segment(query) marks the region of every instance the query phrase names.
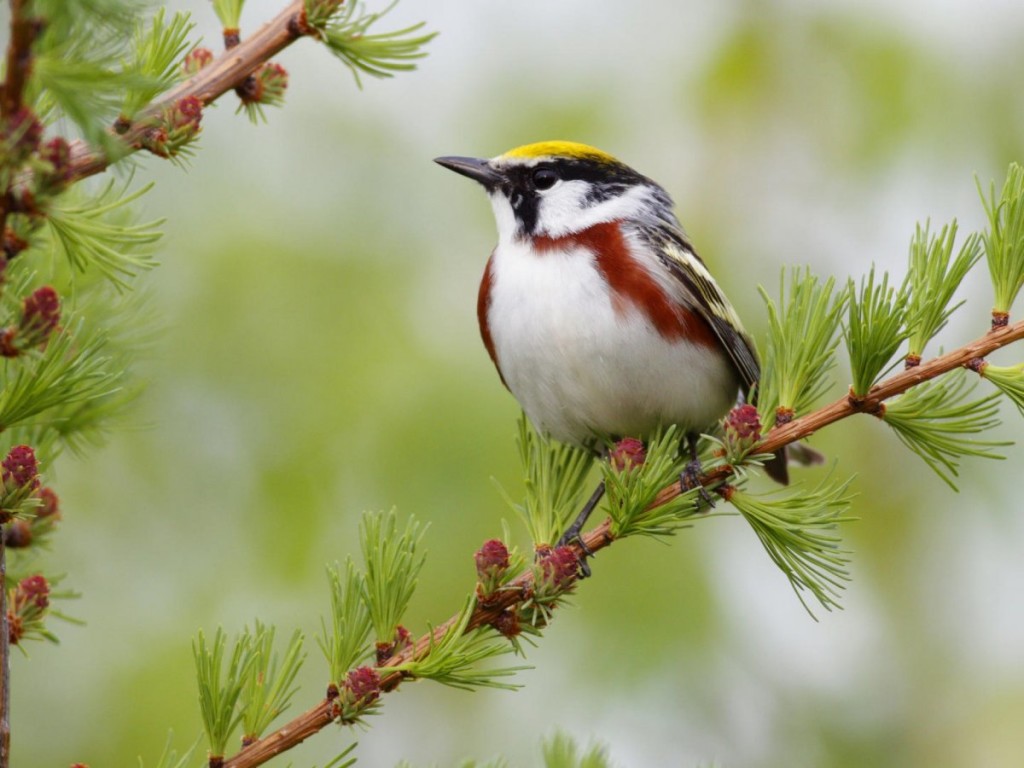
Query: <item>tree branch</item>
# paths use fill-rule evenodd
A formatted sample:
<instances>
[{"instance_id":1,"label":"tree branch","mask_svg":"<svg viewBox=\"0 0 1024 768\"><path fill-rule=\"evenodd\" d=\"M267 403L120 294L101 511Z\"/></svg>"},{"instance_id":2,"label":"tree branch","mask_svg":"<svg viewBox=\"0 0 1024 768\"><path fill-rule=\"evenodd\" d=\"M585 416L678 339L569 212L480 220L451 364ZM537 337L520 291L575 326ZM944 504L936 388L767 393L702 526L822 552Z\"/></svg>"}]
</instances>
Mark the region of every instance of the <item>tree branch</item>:
<instances>
[{"instance_id":1,"label":"tree branch","mask_svg":"<svg viewBox=\"0 0 1024 768\"><path fill-rule=\"evenodd\" d=\"M31 46L38 32L38 27L35 20L26 16L26 7L28 0L10 0L10 36L6 54L5 80L0 91L0 132L13 134L17 130L14 123L17 113L21 110L25 83L31 68ZM10 211L8 188L4 188L0 197L0 241L5 233L7 217Z\"/></svg>"},{"instance_id":2,"label":"tree branch","mask_svg":"<svg viewBox=\"0 0 1024 768\"><path fill-rule=\"evenodd\" d=\"M992 330L984 336L954 351L897 374L872 387L865 398L859 400L850 395L773 430L754 449L754 453L771 453L787 445L807 437L826 426L858 413L876 413L883 402L917 385L984 357L996 350L1024 338L1024 320L1015 324ZM334 721L334 703L329 697L274 732L246 747L224 764L224 768L252 768L293 747ZM534 579L532 571L528 571L488 598L486 606L478 605L467 626L467 631L492 624L508 608L529 599L533 595ZM404 678L402 672L385 670L425 656L432 644L437 644L459 617L455 615L379 666L382 692L397 689ZM614 543L610 517L582 536L583 546L572 544L580 558L587 551L594 553ZM715 486L733 474L731 467L719 467L705 474L700 481L704 486ZM651 507L662 505L681 494L680 483L676 482L662 490Z\"/></svg>"},{"instance_id":3,"label":"tree branch","mask_svg":"<svg viewBox=\"0 0 1024 768\"><path fill-rule=\"evenodd\" d=\"M188 80L164 94L142 113L119 138L124 142L123 152L129 154L138 149L140 141L153 126L164 107L187 97L194 96L200 99L204 106L216 101L222 95L240 85L260 66L296 40L313 32L305 22L304 0L293 0L276 16L243 42L226 51ZM77 139L70 146L71 151L69 183L103 172L113 161L106 153Z\"/></svg>"},{"instance_id":4,"label":"tree branch","mask_svg":"<svg viewBox=\"0 0 1024 768\"><path fill-rule=\"evenodd\" d=\"M16 130L15 119L22 107L24 88L31 66L31 46L38 32L36 21L26 15L27 0L10 0L10 36L6 54L5 78L0 95L0 128L5 133L13 134ZM6 574L6 549L4 541L5 526L0 524L0 768L8 768L10 756L10 638L7 599ZM0 191L0 241L5 239L7 215L10 211L8 187Z\"/></svg>"},{"instance_id":5,"label":"tree branch","mask_svg":"<svg viewBox=\"0 0 1024 768\"><path fill-rule=\"evenodd\" d=\"M10 753L10 662L10 631L7 600L6 571L6 548L4 538L6 526L0 524L0 768L8 768Z\"/></svg>"},{"instance_id":6,"label":"tree branch","mask_svg":"<svg viewBox=\"0 0 1024 768\"><path fill-rule=\"evenodd\" d=\"M0 100L0 116L7 118L16 113L22 105L22 97L26 80L31 67L31 45L35 37L35 26L32 19L25 16L27 0L10 0L10 35L6 59L6 78L3 85L2 100Z\"/></svg>"}]
</instances>

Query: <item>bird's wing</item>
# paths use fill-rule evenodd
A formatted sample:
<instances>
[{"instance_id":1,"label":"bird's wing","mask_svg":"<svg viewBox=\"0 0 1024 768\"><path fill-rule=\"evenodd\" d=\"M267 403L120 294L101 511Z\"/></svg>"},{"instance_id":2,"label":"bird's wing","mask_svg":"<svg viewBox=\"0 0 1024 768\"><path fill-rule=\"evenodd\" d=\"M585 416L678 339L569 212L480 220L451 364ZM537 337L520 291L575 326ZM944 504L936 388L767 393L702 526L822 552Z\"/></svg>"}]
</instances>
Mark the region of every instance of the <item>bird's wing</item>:
<instances>
[{"instance_id":1,"label":"bird's wing","mask_svg":"<svg viewBox=\"0 0 1024 768\"><path fill-rule=\"evenodd\" d=\"M678 282L681 300L689 307L696 311L707 321L727 352L744 385L744 392L748 393L760 379L760 365L753 341L747 333L734 309L681 230L663 223L654 230L645 233L653 240L652 244L662 263Z\"/></svg>"}]
</instances>

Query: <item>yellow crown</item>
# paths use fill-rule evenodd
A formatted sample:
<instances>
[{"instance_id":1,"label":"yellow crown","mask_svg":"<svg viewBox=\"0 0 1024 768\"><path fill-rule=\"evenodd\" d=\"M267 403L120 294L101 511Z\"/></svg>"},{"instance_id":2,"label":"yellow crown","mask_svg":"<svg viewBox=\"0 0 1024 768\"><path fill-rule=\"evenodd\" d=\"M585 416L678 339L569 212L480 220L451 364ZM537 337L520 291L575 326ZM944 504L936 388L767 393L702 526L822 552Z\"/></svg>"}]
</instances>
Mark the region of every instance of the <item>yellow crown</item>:
<instances>
[{"instance_id":1,"label":"yellow crown","mask_svg":"<svg viewBox=\"0 0 1024 768\"><path fill-rule=\"evenodd\" d=\"M604 163L618 163L619 161L611 155L591 146L575 142L554 140L534 143L517 147L506 152L502 157L509 159L534 159L544 157L556 157L593 160Z\"/></svg>"}]
</instances>

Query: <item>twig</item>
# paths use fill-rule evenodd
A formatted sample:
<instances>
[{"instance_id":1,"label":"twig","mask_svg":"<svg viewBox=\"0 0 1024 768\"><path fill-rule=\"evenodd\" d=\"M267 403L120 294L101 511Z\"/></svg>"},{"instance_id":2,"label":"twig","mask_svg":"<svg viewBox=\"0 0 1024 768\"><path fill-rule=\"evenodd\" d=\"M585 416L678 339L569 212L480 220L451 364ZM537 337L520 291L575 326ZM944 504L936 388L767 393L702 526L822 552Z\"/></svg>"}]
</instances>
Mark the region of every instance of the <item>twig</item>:
<instances>
[{"instance_id":1,"label":"twig","mask_svg":"<svg viewBox=\"0 0 1024 768\"><path fill-rule=\"evenodd\" d=\"M140 140L152 126L154 119L161 114L163 107L190 96L198 97L205 106L242 84L257 68L299 38L312 32L306 23L303 0L294 0L275 17L240 44L226 51L188 80L166 93L140 114L127 131L118 137L124 142L124 154L136 151ZM80 140L70 142L69 184L104 171L112 161L108 155Z\"/></svg>"},{"instance_id":2,"label":"twig","mask_svg":"<svg viewBox=\"0 0 1024 768\"><path fill-rule=\"evenodd\" d=\"M8 768L10 753L10 666L9 662L10 648L10 632L7 601L6 572L6 549L4 541L5 526L0 525L0 768Z\"/></svg>"},{"instance_id":3,"label":"twig","mask_svg":"<svg viewBox=\"0 0 1024 768\"><path fill-rule=\"evenodd\" d=\"M858 413L873 413L881 402L904 392L916 385L969 364L976 358L983 358L995 350L1024 338L1024 320L1015 324L997 329L954 351L897 374L872 387L865 398L857 399L847 396L770 432L753 451L757 453L772 453L782 447L806 437L830 424ZM224 768L254 768L300 743L333 721L333 701L326 699L274 732L255 742L224 763ZM533 573L528 571L490 597L486 607L477 607L468 624L467 631L491 624L507 608L528 599L533 593ZM391 657L380 667L382 691L395 690L404 678L401 672L386 672L386 668L394 667L424 656L432 644L437 644L459 616L454 616L418 639L416 643ZM611 545L615 539L611 533L611 519L606 519L582 536L583 546L572 544L581 557L585 549L593 553ZM730 467L719 467L705 474L700 481L703 486L716 486L732 474ZM677 481L660 492L651 508L663 505L682 493Z\"/></svg>"},{"instance_id":4,"label":"twig","mask_svg":"<svg viewBox=\"0 0 1024 768\"><path fill-rule=\"evenodd\" d=\"M22 107L24 88L31 66L31 47L38 31L34 20L25 15L27 0L10 0L10 36L6 54L5 79L0 96L0 125L6 130L11 130L11 123ZM6 570L6 548L4 544L4 526L0 524L0 768L8 768L10 757L10 639L7 603ZM9 188L0 191L0 241L4 238L9 210Z\"/></svg>"},{"instance_id":5,"label":"twig","mask_svg":"<svg viewBox=\"0 0 1024 768\"><path fill-rule=\"evenodd\" d=\"M5 79L0 92L0 126L5 130L11 130L11 121L21 108L25 83L31 67L31 45L39 31L34 20L25 16L27 0L10 0L10 35L6 55ZM9 212L8 197L8 189L2 189L0 196L0 239L5 231L7 217Z\"/></svg>"},{"instance_id":6,"label":"twig","mask_svg":"<svg viewBox=\"0 0 1024 768\"><path fill-rule=\"evenodd\" d=\"M0 105L0 113L5 119L16 113L22 105L22 97L26 80L31 66L31 45L35 36L35 28L32 20L25 16L25 8L27 0L10 0L10 37L7 50L6 73Z\"/></svg>"}]
</instances>

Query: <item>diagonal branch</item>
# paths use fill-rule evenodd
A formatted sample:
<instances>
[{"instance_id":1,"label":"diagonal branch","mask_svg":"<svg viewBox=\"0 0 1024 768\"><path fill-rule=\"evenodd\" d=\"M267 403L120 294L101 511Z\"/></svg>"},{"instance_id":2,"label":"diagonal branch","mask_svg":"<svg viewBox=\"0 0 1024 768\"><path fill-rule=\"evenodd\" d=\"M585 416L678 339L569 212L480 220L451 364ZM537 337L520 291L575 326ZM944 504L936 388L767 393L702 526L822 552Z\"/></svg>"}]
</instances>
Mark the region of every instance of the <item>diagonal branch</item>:
<instances>
[{"instance_id":1,"label":"diagonal branch","mask_svg":"<svg viewBox=\"0 0 1024 768\"><path fill-rule=\"evenodd\" d=\"M1015 324L996 329L958 349L895 375L873 386L864 398L845 397L775 429L754 449L754 453L772 453L782 447L802 439L831 424L858 413L876 413L883 402L915 386L983 358L994 351L1024 338L1024 320ZM253 768L300 743L335 720L333 701L329 697L272 733L248 746L223 764L223 768ZM507 608L530 598L533 594L534 580L532 571L527 571L498 592L490 596L486 607L477 605L467 627L467 631L492 624ZM402 673L388 669L425 656L432 644L437 644L459 617L454 616L418 639L416 643L391 657L380 667L382 691L393 691L404 680ZM606 519L593 529L582 535L583 545L571 544L581 558L585 550L594 553L612 544L611 519ZM705 486L716 486L733 474L730 467L720 467L702 476L701 483ZM651 508L665 504L682 493L678 481L662 490Z\"/></svg>"},{"instance_id":2,"label":"diagonal branch","mask_svg":"<svg viewBox=\"0 0 1024 768\"><path fill-rule=\"evenodd\" d=\"M306 24L304 0L293 0L280 13L240 44L226 51L192 77L153 102L119 138L124 142L122 152L126 155L137 150L140 142L165 107L187 97L194 96L200 99L204 106L214 102L225 93L239 86L258 68L296 40L314 31ZM69 182L77 181L102 172L116 159L120 159L123 154L113 159L104 152L81 141L71 142Z\"/></svg>"}]
</instances>

